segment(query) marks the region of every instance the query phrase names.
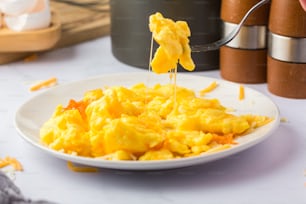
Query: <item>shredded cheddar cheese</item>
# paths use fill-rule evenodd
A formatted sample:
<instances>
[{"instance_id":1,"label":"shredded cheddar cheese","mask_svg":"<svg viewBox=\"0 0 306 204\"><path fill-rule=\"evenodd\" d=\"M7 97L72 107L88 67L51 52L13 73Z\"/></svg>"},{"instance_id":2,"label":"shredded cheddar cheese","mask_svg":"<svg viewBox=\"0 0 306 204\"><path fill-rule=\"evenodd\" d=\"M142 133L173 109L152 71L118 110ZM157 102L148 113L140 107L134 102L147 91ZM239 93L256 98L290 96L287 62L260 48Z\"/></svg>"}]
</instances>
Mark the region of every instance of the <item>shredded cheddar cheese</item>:
<instances>
[{"instance_id":1,"label":"shredded cheddar cheese","mask_svg":"<svg viewBox=\"0 0 306 204\"><path fill-rule=\"evenodd\" d=\"M215 81L213 82L209 85L209 86L205 88L200 91L200 96L204 96L205 94L214 90L218 85L216 81Z\"/></svg>"},{"instance_id":2,"label":"shredded cheddar cheese","mask_svg":"<svg viewBox=\"0 0 306 204\"><path fill-rule=\"evenodd\" d=\"M191 34L187 22L183 21L174 21L168 18L164 18L162 14L157 12L157 13L151 15L149 19L149 28L152 33L154 40L160 45L156 52L152 61L151 62L152 70L156 73L166 73L173 69L176 69L178 62L185 69L189 71L194 71L195 65L191 57L191 49L189 45L189 40L188 38Z\"/></svg>"},{"instance_id":3,"label":"shredded cheddar cheese","mask_svg":"<svg viewBox=\"0 0 306 204\"><path fill-rule=\"evenodd\" d=\"M15 169L13 170L19 171L23 171L23 168L21 164L17 159L7 156L8 157L6 157L2 159L0 159L0 168L2 168L10 165Z\"/></svg>"},{"instance_id":4,"label":"shredded cheddar cheese","mask_svg":"<svg viewBox=\"0 0 306 204\"><path fill-rule=\"evenodd\" d=\"M71 171L84 173L97 172L98 172L98 168L92 167L82 166L78 166L74 165L71 161L68 161L67 164L68 169L72 170Z\"/></svg>"},{"instance_id":5,"label":"shredded cheddar cheese","mask_svg":"<svg viewBox=\"0 0 306 204\"><path fill-rule=\"evenodd\" d=\"M44 81L42 81L30 87L30 91L36 91L41 89L45 87L47 87L54 86L57 82L57 78L53 77Z\"/></svg>"},{"instance_id":6,"label":"shredded cheddar cheese","mask_svg":"<svg viewBox=\"0 0 306 204\"><path fill-rule=\"evenodd\" d=\"M239 88L239 100L243 100L245 97L245 90L243 85L240 85Z\"/></svg>"}]
</instances>

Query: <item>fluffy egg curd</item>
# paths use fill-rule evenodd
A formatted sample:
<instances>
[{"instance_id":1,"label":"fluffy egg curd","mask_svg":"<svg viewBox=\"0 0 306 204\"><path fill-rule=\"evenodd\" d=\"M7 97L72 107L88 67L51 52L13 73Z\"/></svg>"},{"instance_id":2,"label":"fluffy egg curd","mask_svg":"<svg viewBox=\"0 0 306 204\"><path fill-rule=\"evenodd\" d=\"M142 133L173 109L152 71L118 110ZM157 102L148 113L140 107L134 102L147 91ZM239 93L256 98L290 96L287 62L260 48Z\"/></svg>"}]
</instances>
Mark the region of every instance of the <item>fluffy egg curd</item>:
<instances>
[{"instance_id":1,"label":"fluffy egg curd","mask_svg":"<svg viewBox=\"0 0 306 204\"><path fill-rule=\"evenodd\" d=\"M67 106L58 105L53 114L42 126L40 130L41 142L54 150L73 155L110 160L164 160L187 157L218 151L228 148L237 143L235 139L271 121L267 116L245 115L237 116L227 111L227 108L220 104L219 99L208 99L204 97L200 97L192 90L171 84L164 85L158 84L148 88L143 82L129 88L117 86L87 91L82 99L78 101L72 99Z\"/></svg>"},{"instance_id":2,"label":"fluffy egg curd","mask_svg":"<svg viewBox=\"0 0 306 204\"><path fill-rule=\"evenodd\" d=\"M174 21L168 18L164 18L161 13L158 12L149 16L149 28L155 41L160 45L156 51L153 59L151 63L152 70L156 73L166 73L173 69L176 69L178 62L185 69L189 71L194 71L195 65L191 57L191 49L189 45L189 40L188 38L191 34L188 24L184 21Z\"/></svg>"}]
</instances>

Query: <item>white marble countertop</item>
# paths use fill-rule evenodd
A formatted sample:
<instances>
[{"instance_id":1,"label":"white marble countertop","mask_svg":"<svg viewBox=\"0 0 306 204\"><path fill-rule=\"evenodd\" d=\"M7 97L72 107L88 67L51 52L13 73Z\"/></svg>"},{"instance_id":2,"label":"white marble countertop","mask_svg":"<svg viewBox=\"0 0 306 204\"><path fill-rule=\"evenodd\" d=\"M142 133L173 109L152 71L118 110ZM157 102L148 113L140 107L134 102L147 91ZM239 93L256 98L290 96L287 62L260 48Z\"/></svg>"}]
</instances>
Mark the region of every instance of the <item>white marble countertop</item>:
<instances>
[{"instance_id":1,"label":"white marble countertop","mask_svg":"<svg viewBox=\"0 0 306 204\"><path fill-rule=\"evenodd\" d=\"M145 70L128 66L121 63L112 56L109 36L75 46L41 54L37 60L32 62L18 62L0 66L0 157L10 156L18 159L24 167L24 171L16 173L14 181L26 197L33 199L43 199L63 204L119 203L139 203L156 204L173 203L177 204L200 203L218 204L222 203L249 204L267 203L271 204L306 203L306 100L287 99L270 94L265 84L253 85L247 85L269 96L278 106L282 117L286 118L288 122L283 122L273 135L263 142L243 152L221 160L197 166L174 170L147 172L122 171L101 169L98 173L81 173L73 172L67 168L66 162L43 152L22 139L18 134L14 126L14 119L15 113L19 106L37 93L29 92L29 83L38 80L47 79L51 76L56 76L61 84L103 74L119 72L137 72ZM196 72L191 74L220 78L219 71Z\"/></svg>"}]
</instances>

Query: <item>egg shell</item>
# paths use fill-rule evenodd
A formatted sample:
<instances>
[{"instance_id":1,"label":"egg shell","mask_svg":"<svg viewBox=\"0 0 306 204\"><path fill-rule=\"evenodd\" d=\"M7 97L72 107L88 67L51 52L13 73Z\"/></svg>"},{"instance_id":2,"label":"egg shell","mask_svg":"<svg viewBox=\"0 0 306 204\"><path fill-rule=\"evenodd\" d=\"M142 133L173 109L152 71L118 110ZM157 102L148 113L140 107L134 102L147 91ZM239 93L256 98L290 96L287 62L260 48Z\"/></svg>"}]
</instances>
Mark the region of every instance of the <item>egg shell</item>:
<instances>
[{"instance_id":1,"label":"egg shell","mask_svg":"<svg viewBox=\"0 0 306 204\"><path fill-rule=\"evenodd\" d=\"M0 10L7 15L11 15L15 16L23 14L28 12L32 10L35 6L39 0L0 0Z\"/></svg>"},{"instance_id":2,"label":"egg shell","mask_svg":"<svg viewBox=\"0 0 306 204\"><path fill-rule=\"evenodd\" d=\"M27 13L17 16L13 16L5 15L4 20L6 24L6 25L10 30L19 31L24 31L41 29L49 27L51 20L51 14L48 0L39 0L31 12Z\"/></svg>"}]
</instances>

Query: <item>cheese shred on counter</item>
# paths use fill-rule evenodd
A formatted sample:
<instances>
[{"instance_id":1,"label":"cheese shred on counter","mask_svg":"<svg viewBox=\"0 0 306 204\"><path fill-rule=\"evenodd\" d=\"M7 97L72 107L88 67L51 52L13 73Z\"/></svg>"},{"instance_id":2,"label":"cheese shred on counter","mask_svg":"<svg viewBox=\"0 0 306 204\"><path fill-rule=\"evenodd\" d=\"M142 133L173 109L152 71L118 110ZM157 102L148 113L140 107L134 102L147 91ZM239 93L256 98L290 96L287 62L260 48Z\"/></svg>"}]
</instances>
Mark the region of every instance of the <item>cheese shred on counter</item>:
<instances>
[{"instance_id":1,"label":"cheese shred on counter","mask_svg":"<svg viewBox=\"0 0 306 204\"><path fill-rule=\"evenodd\" d=\"M182 87L176 86L176 97L174 101L173 84L163 85L157 84L151 88L141 83L129 88L119 86L87 91L81 101L70 100L68 106L58 105L52 116L40 129L40 135L42 143L55 150L74 155L111 160L163 160L193 156L208 152L220 151L236 144L235 138L244 134L271 121L269 117L248 115L236 116L227 112L225 107L216 99L199 98L194 91Z\"/></svg>"}]
</instances>

